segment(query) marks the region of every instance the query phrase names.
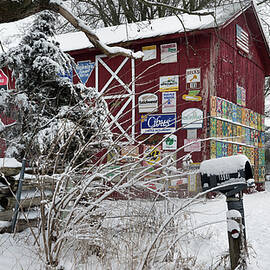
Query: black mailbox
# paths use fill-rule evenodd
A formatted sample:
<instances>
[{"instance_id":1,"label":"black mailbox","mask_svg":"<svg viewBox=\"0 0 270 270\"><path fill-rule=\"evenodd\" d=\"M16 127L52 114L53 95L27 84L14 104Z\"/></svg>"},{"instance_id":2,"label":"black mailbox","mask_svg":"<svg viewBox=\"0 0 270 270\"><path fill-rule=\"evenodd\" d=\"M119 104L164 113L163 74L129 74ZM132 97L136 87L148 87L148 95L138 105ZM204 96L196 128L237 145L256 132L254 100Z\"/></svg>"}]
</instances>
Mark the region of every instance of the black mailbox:
<instances>
[{"instance_id":1,"label":"black mailbox","mask_svg":"<svg viewBox=\"0 0 270 270\"><path fill-rule=\"evenodd\" d=\"M247 188L247 180L251 179L253 178L252 169L248 158L244 155L235 155L233 156L225 157L207 160L203 161L200 166L201 181L203 190L204 191L211 189L213 191L219 191L227 195L231 195L243 190Z\"/></svg>"}]
</instances>

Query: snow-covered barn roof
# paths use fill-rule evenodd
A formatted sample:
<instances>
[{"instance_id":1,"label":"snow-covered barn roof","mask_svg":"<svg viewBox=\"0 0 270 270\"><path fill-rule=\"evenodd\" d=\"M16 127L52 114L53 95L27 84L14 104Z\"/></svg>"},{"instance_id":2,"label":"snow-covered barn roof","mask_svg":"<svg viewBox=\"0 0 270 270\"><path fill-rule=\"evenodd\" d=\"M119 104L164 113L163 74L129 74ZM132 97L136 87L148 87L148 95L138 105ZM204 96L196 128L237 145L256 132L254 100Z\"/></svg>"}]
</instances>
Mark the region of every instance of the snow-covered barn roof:
<instances>
[{"instance_id":1,"label":"snow-covered barn roof","mask_svg":"<svg viewBox=\"0 0 270 270\"><path fill-rule=\"evenodd\" d=\"M202 16L186 14L179 15L179 19L177 16L171 16L135 23L124 24L117 26L96 29L95 32L99 36L101 41L108 45L137 40L156 37L166 35L192 31L208 29L222 26L231 21L231 19L235 18L252 5L256 9L255 3L251 2L244 5L243 2L221 6L209 11L213 11L215 15L208 15ZM83 32L76 32L74 33L69 33L56 36L59 42L62 50L67 51L73 51L88 48L92 48L93 46Z\"/></svg>"}]
</instances>

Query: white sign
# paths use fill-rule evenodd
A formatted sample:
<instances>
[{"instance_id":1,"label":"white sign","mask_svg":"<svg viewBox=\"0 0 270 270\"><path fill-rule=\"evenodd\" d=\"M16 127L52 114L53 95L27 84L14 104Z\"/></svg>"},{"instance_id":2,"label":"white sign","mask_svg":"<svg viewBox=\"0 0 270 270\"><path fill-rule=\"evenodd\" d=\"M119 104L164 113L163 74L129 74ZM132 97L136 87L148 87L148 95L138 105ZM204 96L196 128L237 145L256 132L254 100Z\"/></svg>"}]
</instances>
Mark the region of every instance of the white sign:
<instances>
[{"instance_id":1,"label":"white sign","mask_svg":"<svg viewBox=\"0 0 270 270\"><path fill-rule=\"evenodd\" d=\"M146 46L142 47L142 52L143 50L144 55L142 59L144 61L146 61L156 59L156 45L152 45L150 46Z\"/></svg>"},{"instance_id":2,"label":"white sign","mask_svg":"<svg viewBox=\"0 0 270 270\"><path fill-rule=\"evenodd\" d=\"M159 90L162 91L178 91L179 89L179 79L178 75L173 75L169 76L164 76L160 77L160 83Z\"/></svg>"},{"instance_id":3,"label":"white sign","mask_svg":"<svg viewBox=\"0 0 270 270\"><path fill-rule=\"evenodd\" d=\"M177 136L173 134L169 135L167 135L164 140L162 146L163 150L176 150L177 148Z\"/></svg>"},{"instance_id":4,"label":"white sign","mask_svg":"<svg viewBox=\"0 0 270 270\"><path fill-rule=\"evenodd\" d=\"M188 145L184 147L184 152L200 152L201 150L201 141L197 141L197 139L184 139L184 145Z\"/></svg>"},{"instance_id":5,"label":"white sign","mask_svg":"<svg viewBox=\"0 0 270 270\"><path fill-rule=\"evenodd\" d=\"M162 113L172 112L176 112L176 92L162 92Z\"/></svg>"},{"instance_id":6,"label":"white sign","mask_svg":"<svg viewBox=\"0 0 270 270\"><path fill-rule=\"evenodd\" d=\"M201 87L201 69L199 68L193 68L191 69L187 69L186 72L186 83L187 89L200 89Z\"/></svg>"},{"instance_id":7,"label":"white sign","mask_svg":"<svg viewBox=\"0 0 270 270\"><path fill-rule=\"evenodd\" d=\"M161 63L170 63L177 62L177 44L175 43L171 43L169 44L165 44L161 45Z\"/></svg>"},{"instance_id":8,"label":"white sign","mask_svg":"<svg viewBox=\"0 0 270 270\"><path fill-rule=\"evenodd\" d=\"M197 108L191 108L184 110L182 113L182 125L184 129L189 129L202 128L203 124L203 111Z\"/></svg>"},{"instance_id":9,"label":"white sign","mask_svg":"<svg viewBox=\"0 0 270 270\"><path fill-rule=\"evenodd\" d=\"M138 101L139 113L141 113L156 112L158 109L158 96L154 94L150 93L146 93L139 96Z\"/></svg>"},{"instance_id":10,"label":"white sign","mask_svg":"<svg viewBox=\"0 0 270 270\"><path fill-rule=\"evenodd\" d=\"M196 139L197 137L197 129L187 129L187 139Z\"/></svg>"}]
</instances>

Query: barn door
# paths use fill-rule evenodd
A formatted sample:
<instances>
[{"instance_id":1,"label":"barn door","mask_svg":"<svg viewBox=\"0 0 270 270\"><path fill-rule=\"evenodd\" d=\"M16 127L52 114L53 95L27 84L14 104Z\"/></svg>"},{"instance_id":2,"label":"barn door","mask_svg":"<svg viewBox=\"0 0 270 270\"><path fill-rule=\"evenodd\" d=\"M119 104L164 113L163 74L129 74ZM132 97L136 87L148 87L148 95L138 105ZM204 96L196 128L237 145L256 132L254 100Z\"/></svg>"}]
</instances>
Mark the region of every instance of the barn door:
<instances>
[{"instance_id":1,"label":"barn door","mask_svg":"<svg viewBox=\"0 0 270 270\"><path fill-rule=\"evenodd\" d=\"M118 134L122 135L123 140L127 140L131 143L134 142L135 130L135 64L134 59L119 57L109 58L104 55L98 55L96 58L96 76L95 80L96 88L104 97L108 104L110 112L109 115L112 125L112 132Z\"/></svg>"}]
</instances>

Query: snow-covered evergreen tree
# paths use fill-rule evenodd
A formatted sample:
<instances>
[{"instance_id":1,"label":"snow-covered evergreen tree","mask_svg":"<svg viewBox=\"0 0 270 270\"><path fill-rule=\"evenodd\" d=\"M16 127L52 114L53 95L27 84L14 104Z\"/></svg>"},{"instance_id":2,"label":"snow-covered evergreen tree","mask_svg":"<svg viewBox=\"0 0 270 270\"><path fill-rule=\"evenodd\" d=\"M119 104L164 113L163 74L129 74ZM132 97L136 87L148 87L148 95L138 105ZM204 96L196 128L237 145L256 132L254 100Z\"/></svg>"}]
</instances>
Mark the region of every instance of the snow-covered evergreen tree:
<instances>
[{"instance_id":1,"label":"snow-covered evergreen tree","mask_svg":"<svg viewBox=\"0 0 270 270\"><path fill-rule=\"evenodd\" d=\"M95 147L100 146L100 141L110 139L106 123L107 109L106 104L94 88L88 88L81 84L74 85L68 78L59 75L70 71L73 64L72 59L61 50L58 43L54 39L54 30L55 20L53 15L48 11L40 13L27 33L22 39L19 45L0 57L0 61L4 61L12 71L16 81L16 89L3 93L5 100L1 106L5 113L7 108L16 107L17 115L16 133L9 131L5 135L8 140L8 147L7 154L22 157L25 153L28 158L43 156L52 160L57 155L61 156L60 160L70 161L76 155L76 163L80 162L82 157L90 157Z\"/></svg>"}]
</instances>

